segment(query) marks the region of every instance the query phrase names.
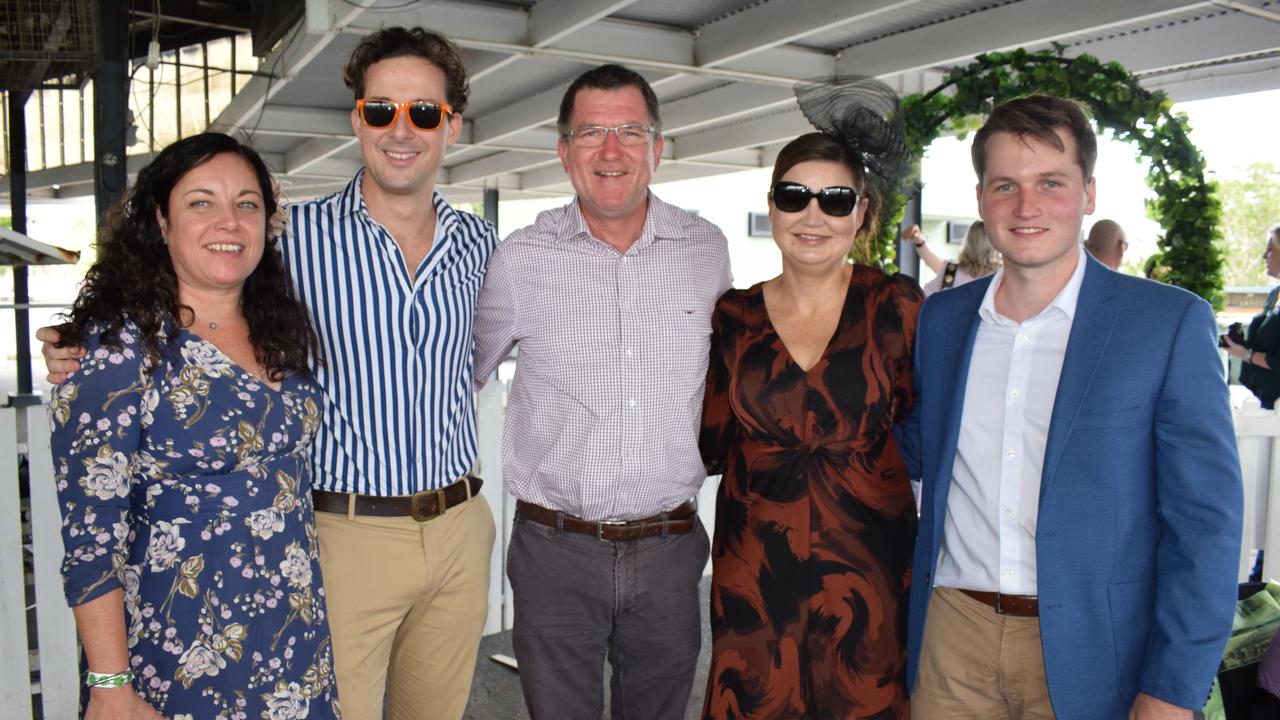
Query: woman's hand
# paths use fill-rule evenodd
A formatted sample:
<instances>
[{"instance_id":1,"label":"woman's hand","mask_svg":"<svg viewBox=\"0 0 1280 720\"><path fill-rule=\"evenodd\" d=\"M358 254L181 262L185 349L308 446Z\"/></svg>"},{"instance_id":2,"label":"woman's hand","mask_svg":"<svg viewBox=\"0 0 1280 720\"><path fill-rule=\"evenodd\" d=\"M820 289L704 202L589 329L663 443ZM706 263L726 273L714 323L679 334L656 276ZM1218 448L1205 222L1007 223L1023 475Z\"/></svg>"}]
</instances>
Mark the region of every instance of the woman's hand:
<instances>
[{"instance_id":1,"label":"woman's hand","mask_svg":"<svg viewBox=\"0 0 1280 720\"><path fill-rule=\"evenodd\" d=\"M901 235L902 239L918 246L925 242L925 238L919 225L913 224L903 230Z\"/></svg>"},{"instance_id":2,"label":"woman's hand","mask_svg":"<svg viewBox=\"0 0 1280 720\"><path fill-rule=\"evenodd\" d=\"M1224 336L1224 340L1227 352L1231 356L1245 360L1250 352L1249 349L1236 342L1228 336Z\"/></svg>"},{"instance_id":3,"label":"woman's hand","mask_svg":"<svg viewBox=\"0 0 1280 720\"><path fill-rule=\"evenodd\" d=\"M162 716L148 703L139 696L131 685L112 688L91 688L89 701L84 720L165 720Z\"/></svg>"}]
</instances>

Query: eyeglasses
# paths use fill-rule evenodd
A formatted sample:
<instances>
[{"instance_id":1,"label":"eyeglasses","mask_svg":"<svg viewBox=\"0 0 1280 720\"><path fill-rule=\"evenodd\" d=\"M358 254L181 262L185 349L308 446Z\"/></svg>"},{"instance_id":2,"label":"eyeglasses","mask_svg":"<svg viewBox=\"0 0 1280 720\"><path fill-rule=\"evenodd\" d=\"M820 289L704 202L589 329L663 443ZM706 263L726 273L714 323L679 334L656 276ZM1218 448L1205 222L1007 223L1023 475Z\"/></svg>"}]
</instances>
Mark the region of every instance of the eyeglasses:
<instances>
[{"instance_id":1,"label":"eyeglasses","mask_svg":"<svg viewBox=\"0 0 1280 720\"><path fill-rule=\"evenodd\" d=\"M406 112L412 124L419 129L433 132L442 126L445 116L453 112L450 105L431 101L414 101L399 103L381 100L359 99L356 103L357 109L364 123L370 127L383 128L393 125L397 120L401 112Z\"/></svg>"},{"instance_id":2,"label":"eyeglasses","mask_svg":"<svg viewBox=\"0 0 1280 720\"><path fill-rule=\"evenodd\" d=\"M770 191L770 196L776 208L781 212L794 213L805 210L813 198L817 197L819 208L828 216L841 217L850 215L859 199L858 192L847 186L833 186L824 188L815 192L806 186L798 183L784 181L776 183Z\"/></svg>"},{"instance_id":3,"label":"eyeglasses","mask_svg":"<svg viewBox=\"0 0 1280 720\"><path fill-rule=\"evenodd\" d=\"M565 133L565 137L574 140L576 144L588 148L604 146L609 132L614 133L619 143L624 146L637 146L646 144L657 130L653 127L637 124L625 124L614 127L584 126Z\"/></svg>"}]
</instances>

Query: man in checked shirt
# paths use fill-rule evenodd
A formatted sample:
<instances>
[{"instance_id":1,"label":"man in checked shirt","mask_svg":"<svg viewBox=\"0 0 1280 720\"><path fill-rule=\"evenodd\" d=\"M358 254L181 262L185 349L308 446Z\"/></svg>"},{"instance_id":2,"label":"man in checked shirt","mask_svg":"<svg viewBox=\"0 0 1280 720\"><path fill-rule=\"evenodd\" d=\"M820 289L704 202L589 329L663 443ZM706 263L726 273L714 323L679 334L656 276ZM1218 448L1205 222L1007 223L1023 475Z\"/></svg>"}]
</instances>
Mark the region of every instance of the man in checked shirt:
<instances>
[{"instance_id":1,"label":"man in checked shirt","mask_svg":"<svg viewBox=\"0 0 1280 720\"><path fill-rule=\"evenodd\" d=\"M657 98L643 77L618 65L605 65L584 73L570 85L560 106L558 152L578 196L567 206L541 213L533 225L513 233L495 250L476 306L476 378L487 378L517 343L520 355L508 400L503 447L503 474L518 505L508 553L508 573L515 595L513 640L526 702L533 718L600 718L603 711L603 658L612 666L611 697L613 718L684 718L700 644L698 582L708 558L709 542L692 500L707 475L697 447L713 305L730 284L727 242L718 228L653 196L647 189L664 147Z\"/></svg>"}]
</instances>

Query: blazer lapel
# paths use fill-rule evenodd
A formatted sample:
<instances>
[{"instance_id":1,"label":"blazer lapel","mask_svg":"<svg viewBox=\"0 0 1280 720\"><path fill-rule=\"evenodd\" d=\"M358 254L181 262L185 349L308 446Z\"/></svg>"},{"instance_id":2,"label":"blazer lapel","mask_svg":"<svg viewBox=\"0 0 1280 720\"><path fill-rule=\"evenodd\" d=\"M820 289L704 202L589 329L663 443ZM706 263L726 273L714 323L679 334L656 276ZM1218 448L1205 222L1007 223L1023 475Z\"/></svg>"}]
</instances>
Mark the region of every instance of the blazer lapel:
<instances>
[{"instance_id":1,"label":"blazer lapel","mask_svg":"<svg viewBox=\"0 0 1280 720\"><path fill-rule=\"evenodd\" d=\"M1107 347L1117 319L1117 312L1112 300L1116 293L1113 279L1108 271L1093 259L1088 258L1058 385L1047 438L1040 490L1041 498L1055 475L1075 418Z\"/></svg>"},{"instance_id":2,"label":"blazer lapel","mask_svg":"<svg viewBox=\"0 0 1280 720\"><path fill-rule=\"evenodd\" d=\"M949 485L955 460L964 402L965 390L972 352L980 320L978 312L992 277L986 277L967 284L971 289L966 297L952 305L948 325L947 340L943 357L944 368L938 373L944 389L940 398L940 416L943 422L940 434L941 445L932 477L938 479L941 492L934 493L935 517L944 519Z\"/></svg>"}]
</instances>

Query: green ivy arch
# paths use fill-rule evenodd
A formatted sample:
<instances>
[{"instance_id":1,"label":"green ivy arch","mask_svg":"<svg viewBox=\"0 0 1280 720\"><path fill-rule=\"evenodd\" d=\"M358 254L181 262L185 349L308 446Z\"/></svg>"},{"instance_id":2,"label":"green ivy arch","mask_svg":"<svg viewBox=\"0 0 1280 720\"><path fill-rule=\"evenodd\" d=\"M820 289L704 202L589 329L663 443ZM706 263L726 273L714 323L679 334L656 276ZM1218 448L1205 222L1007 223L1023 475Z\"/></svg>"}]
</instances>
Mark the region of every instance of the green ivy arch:
<instances>
[{"instance_id":1,"label":"green ivy arch","mask_svg":"<svg viewBox=\"0 0 1280 720\"><path fill-rule=\"evenodd\" d=\"M1161 279L1192 291L1220 308L1222 283L1219 221L1222 212L1215 184L1204 179L1205 159L1191 141L1186 115L1171 113L1172 102L1163 93L1147 91L1120 63L1103 63L1091 56L1065 57L1058 51L991 53L978 56L973 64L952 70L941 85L924 95L911 95L901 101L908 146L918 159L934 139L947 130L963 134L978 127L982 118L997 102L1031 94L1048 94L1077 99L1091 108L1095 124L1136 145L1141 156L1151 161L1148 182L1156 197L1147 201L1148 214L1164 229L1157 242L1167 271ZM881 229L866 250L871 262L885 262L894 256L894 247L908 197L900 195L888 199L883 207Z\"/></svg>"}]
</instances>

